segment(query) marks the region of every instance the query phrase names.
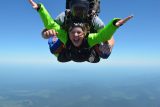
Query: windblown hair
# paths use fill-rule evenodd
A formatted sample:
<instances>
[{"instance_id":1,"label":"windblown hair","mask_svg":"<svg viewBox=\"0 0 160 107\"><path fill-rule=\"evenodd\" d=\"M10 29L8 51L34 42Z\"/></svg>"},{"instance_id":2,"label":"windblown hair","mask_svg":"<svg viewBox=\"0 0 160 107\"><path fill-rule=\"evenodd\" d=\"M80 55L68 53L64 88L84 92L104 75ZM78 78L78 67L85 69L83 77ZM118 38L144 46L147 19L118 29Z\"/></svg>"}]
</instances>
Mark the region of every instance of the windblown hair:
<instances>
[{"instance_id":1,"label":"windblown hair","mask_svg":"<svg viewBox=\"0 0 160 107\"><path fill-rule=\"evenodd\" d=\"M80 23L75 23L71 24L71 27L69 28L69 32L73 30L73 28L78 27L80 27L84 33L86 37L86 35L88 30L86 24Z\"/></svg>"}]
</instances>

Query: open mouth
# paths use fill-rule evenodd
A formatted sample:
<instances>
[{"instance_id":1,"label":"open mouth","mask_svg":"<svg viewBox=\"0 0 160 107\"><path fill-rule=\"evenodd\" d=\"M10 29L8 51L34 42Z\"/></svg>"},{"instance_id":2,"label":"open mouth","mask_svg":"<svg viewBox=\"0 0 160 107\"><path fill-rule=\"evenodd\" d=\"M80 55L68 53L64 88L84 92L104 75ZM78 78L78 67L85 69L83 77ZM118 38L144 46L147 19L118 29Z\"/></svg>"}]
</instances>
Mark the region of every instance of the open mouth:
<instances>
[{"instance_id":1,"label":"open mouth","mask_svg":"<svg viewBox=\"0 0 160 107\"><path fill-rule=\"evenodd\" d=\"M79 46L80 42L80 38L79 37L75 37L73 40L73 44L76 46Z\"/></svg>"},{"instance_id":2,"label":"open mouth","mask_svg":"<svg viewBox=\"0 0 160 107\"><path fill-rule=\"evenodd\" d=\"M74 42L78 43L79 41L79 37L75 37L74 40Z\"/></svg>"},{"instance_id":3,"label":"open mouth","mask_svg":"<svg viewBox=\"0 0 160 107\"><path fill-rule=\"evenodd\" d=\"M79 40L74 40L74 44L79 44Z\"/></svg>"}]
</instances>

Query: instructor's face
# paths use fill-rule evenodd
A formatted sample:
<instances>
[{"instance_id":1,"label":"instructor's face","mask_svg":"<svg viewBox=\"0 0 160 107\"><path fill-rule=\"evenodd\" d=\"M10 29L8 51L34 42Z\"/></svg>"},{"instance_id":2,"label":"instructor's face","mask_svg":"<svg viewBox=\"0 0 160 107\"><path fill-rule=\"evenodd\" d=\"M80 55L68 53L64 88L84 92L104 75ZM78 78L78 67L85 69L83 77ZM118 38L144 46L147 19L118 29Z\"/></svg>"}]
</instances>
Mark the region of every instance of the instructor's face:
<instances>
[{"instance_id":1,"label":"instructor's face","mask_svg":"<svg viewBox=\"0 0 160 107\"><path fill-rule=\"evenodd\" d=\"M81 45L85 35L84 34L84 33L80 27L74 27L69 33L69 37L71 41L75 47L79 47Z\"/></svg>"},{"instance_id":2,"label":"instructor's face","mask_svg":"<svg viewBox=\"0 0 160 107\"><path fill-rule=\"evenodd\" d=\"M82 5L78 4L76 4L73 6L71 12L72 10L72 14L74 17L81 18L82 18L82 19L87 17L87 11L88 11L86 7Z\"/></svg>"}]
</instances>

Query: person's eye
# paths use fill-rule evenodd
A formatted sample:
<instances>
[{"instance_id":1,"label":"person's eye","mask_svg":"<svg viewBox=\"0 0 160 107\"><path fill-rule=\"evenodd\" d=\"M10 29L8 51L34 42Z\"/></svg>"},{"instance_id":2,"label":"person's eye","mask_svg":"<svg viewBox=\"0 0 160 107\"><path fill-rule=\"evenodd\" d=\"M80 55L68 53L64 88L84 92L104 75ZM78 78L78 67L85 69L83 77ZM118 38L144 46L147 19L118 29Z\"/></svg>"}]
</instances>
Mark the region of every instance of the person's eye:
<instances>
[{"instance_id":1,"label":"person's eye","mask_svg":"<svg viewBox=\"0 0 160 107\"><path fill-rule=\"evenodd\" d=\"M79 32L76 33L81 34L83 33L79 31Z\"/></svg>"}]
</instances>

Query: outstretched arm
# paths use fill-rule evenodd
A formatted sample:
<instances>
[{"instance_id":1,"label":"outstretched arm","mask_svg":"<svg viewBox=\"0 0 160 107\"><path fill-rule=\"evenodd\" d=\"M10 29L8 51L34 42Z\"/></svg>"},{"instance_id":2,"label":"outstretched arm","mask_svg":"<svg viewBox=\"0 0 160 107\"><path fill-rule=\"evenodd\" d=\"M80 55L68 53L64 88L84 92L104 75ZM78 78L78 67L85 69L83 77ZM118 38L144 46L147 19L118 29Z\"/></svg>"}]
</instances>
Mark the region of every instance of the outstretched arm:
<instances>
[{"instance_id":1,"label":"outstretched arm","mask_svg":"<svg viewBox=\"0 0 160 107\"><path fill-rule=\"evenodd\" d=\"M112 20L111 21L110 23L97 33L93 34L90 34L88 37L88 42L90 46L91 47L102 42L104 42L111 39L112 37L112 36L118 28L119 27L125 23L132 18L133 18L133 16L129 16L126 18L122 19L116 18Z\"/></svg>"},{"instance_id":2,"label":"outstretched arm","mask_svg":"<svg viewBox=\"0 0 160 107\"><path fill-rule=\"evenodd\" d=\"M33 8L37 10L41 18L46 29L50 29L54 28L55 30L59 30L60 28L60 27L53 19L49 13L42 4L38 4L32 0L29 0L29 2L32 6Z\"/></svg>"},{"instance_id":3,"label":"outstretched arm","mask_svg":"<svg viewBox=\"0 0 160 107\"><path fill-rule=\"evenodd\" d=\"M65 32L65 31L61 29L60 25L55 22L49 13L45 8L43 5L44 4L38 4L32 0L29 0L29 1L33 8L37 10L41 18L46 29L54 29L57 33L58 31L57 37L65 44L67 40L67 32Z\"/></svg>"}]
</instances>

